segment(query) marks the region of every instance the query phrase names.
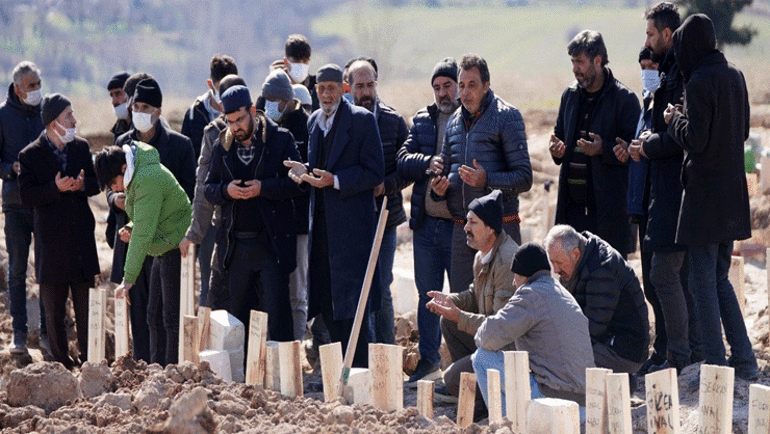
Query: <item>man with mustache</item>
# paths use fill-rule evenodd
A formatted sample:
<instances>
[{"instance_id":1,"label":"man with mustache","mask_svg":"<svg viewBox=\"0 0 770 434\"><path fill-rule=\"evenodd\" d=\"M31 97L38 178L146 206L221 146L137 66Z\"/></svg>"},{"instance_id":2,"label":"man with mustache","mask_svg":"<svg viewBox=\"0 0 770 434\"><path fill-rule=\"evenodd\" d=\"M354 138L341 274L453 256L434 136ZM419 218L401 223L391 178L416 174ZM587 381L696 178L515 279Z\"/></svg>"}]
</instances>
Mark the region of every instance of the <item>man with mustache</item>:
<instances>
[{"instance_id":1,"label":"man with mustache","mask_svg":"<svg viewBox=\"0 0 770 434\"><path fill-rule=\"evenodd\" d=\"M459 97L463 107L454 113L447 124L441 159L432 162L432 171L438 175L431 193L436 200L446 200L454 222L451 269L454 280L450 281L451 292L462 292L473 280L473 259L475 252L466 245L463 229L469 204L473 199L481 197L496 189L501 190L503 206L503 228L517 243L521 241L518 195L529 190L532 184L532 173L523 118L518 110L494 94L490 87L490 75L487 63L482 57L475 54L465 54L459 63Z\"/></svg>"},{"instance_id":2,"label":"man with mustache","mask_svg":"<svg viewBox=\"0 0 770 434\"><path fill-rule=\"evenodd\" d=\"M441 331L447 344L453 363L444 373L445 388L439 387L435 392L439 400L454 401L459 394L459 385L462 372L473 372L471 356L477 348L473 338L479 327L488 316L492 315L505 306L515 290L513 286L513 273L510 266L518 245L503 229L503 193L499 190L495 190L489 194L473 200L468 206L467 221L463 229L466 236L467 246L477 252L473 263L474 281L464 292L447 295L439 291L431 291L427 295L433 299L427 303L427 308L435 314L440 316ZM477 401L481 401L481 394L477 392Z\"/></svg>"},{"instance_id":3,"label":"man with mustache","mask_svg":"<svg viewBox=\"0 0 770 434\"><path fill-rule=\"evenodd\" d=\"M409 226L413 231L413 239L415 282L419 296L417 319L419 334L420 361L407 382L413 383L421 379L432 380L441 377L439 348L441 341L439 318L431 313L426 306L429 300L428 291L442 291L445 273L450 274L452 232L454 224L445 200L435 200L430 193L432 184L438 180L430 165L439 162L447 123L460 104L458 100L457 65L456 60L448 56L435 65L430 81L434 95L434 103L418 111L412 119L413 125L403 149L399 152L398 169L402 176L415 183L412 192Z\"/></svg>"},{"instance_id":4,"label":"man with mustache","mask_svg":"<svg viewBox=\"0 0 770 434\"><path fill-rule=\"evenodd\" d=\"M631 266L606 241L587 231L580 233L568 225L556 225L548 232L544 243L554 272L559 275L561 284L573 295L589 322L589 328L596 366L611 369L616 372L636 373L647 358L649 342L649 327L647 306L638 280ZM635 388L635 380L632 376L631 385Z\"/></svg>"},{"instance_id":5,"label":"man with mustache","mask_svg":"<svg viewBox=\"0 0 770 434\"><path fill-rule=\"evenodd\" d=\"M383 152L385 167L385 180L375 188L374 193L378 210L381 208L383 197L388 196L387 206L389 213L378 259L381 281L381 310L372 313L371 332L374 343L395 344L394 313L390 287L393 280L393 266L397 244L397 226L406 221L401 190L410 183L397 172L397 155L403 147L409 131L404 118L393 108L384 104L379 98L377 92L378 75L373 66L366 60L356 60L350 65L347 78L356 106L360 106L372 112L377 120Z\"/></svg>"},{"instance_id":6,"label":"man with mustache","mask_svg":"<svg viewBox=\"0 0 770 434\"><path fill-rule=\"evenodd\" d=\"M607 51L601 33L591 30L584 30L576 35L566 48L571 58L575 80L563 93L554 132L550 140L549 149L555 164L561 165L556 214L556 223L572 225L577 231L589 230L608 242L625 258L631 249L631 233L626 204L628 169L626 162L618 160L614 151L615 146L625 147L634 138L641 110L639 102L635 94L616 79L607 65L608 61Z\"/></svg>"}]
</instances>

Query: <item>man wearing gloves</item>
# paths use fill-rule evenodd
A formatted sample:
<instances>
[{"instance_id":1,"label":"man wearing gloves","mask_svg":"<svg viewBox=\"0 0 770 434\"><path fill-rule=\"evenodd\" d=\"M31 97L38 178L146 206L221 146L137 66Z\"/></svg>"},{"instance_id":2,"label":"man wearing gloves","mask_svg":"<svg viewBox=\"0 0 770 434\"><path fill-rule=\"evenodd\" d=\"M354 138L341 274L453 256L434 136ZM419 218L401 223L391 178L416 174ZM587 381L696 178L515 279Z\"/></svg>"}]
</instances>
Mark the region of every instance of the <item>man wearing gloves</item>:
<instances>
[{"instance_id":1,"label":"man wearing gloves","mask_svg":"<svg viewBox=\"0 0 770 434\"><path fill-rule=\"evenodd\" d=\"M472 358L478 384L484 399L488 404L487 369L495 369L500 372L502 385L505 373L503 350L516 350L529 352L531 398L548 397L573 400L584 406L585 396L585 369L594 366L593 355L587 320L578 304L570 293L550 275L551 268L544 248L537 243L525 243L515 254L511 265L516 291L504 307L484 321L479 327L474 339L478 348ZM502 393L503 411L505 415L505 393L503 389Z\"/></svg>"}]
</instances>

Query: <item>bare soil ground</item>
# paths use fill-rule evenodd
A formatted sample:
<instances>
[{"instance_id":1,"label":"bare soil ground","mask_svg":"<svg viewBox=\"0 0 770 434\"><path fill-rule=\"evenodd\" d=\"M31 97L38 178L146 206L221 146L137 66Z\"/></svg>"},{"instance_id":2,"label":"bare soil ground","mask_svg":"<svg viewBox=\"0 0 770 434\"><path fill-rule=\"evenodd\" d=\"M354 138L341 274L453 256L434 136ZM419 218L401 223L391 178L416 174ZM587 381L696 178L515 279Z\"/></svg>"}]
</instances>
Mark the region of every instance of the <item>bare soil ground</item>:
<instances>
[{"instance_id":1,"label":"bare soil ground","mask_svg":"<svg viewBox=\"0 0 770 434\"><path fill-rule=\"evenodd\" d=\"M306 433L369 432L428 433L510 433L508 426L489 426L485 419L463 430L455 425L456 406L435 402L436 418L430 421L416 414L416 388L405 387L403 411L386 413L369 406L349 406L340 401L324 403L322 394L314 386L321 378L306 362L304 377L305 397L289 399L262 388L224 382L211 372L205 363L198 368L188 363L163 368L122 358L115 362L112 335L108 336L107 353L108 365L86 365L70 373L54 363L43 361L48 356L39 347L37 291L31 260L28 281L28 309L30 317L30 354L23 356L12 356L5 350L0 351L0 433L110 433L114 432L185 433L233 433L237 432ZM736 244L736 251L745 254L746 325L763 373L757 383L770 386L770 367L767 274L763 249L770 244L770 196L757 196L751 201L753 238ZM555 184L549 195L544 187L546 182L557 182L558 168L551 162L546 146L556 114L552 111L530 111L525 114L535 183L531 191L520 196L525 239L542 240L543 204L546 200L555 205ZM697 433L698 390L690 386L698 375L699 365L685 369L679 379L682 433ZM413 312L396 318L397 343L405 347L404 362L405 376L412 371L418 360L416 320ZM96 232L102 272L99 285L114 288L106 281L111 265L111 252L104 239L105 200L101 194L90 202L98 224ZM7 345L13 337L4 272L7 268L7 255L3 248L0 252L0 344ZM733 433L747 433L749 383L735 379ZM644 404L644 382L639 380L639 388L632 398L634 433L646 433L646 408ZM408 228L400 228L396 267L413 270L411 234ZM770 109L759 107L752 119L753 132L759 133L765 146L770 143ZM110 142L108 137L88 137L95 151ZM76 352L72 320L67 322L71 351ZM639 273L641 264L632 256L632 264ZM110 306L107 328L112 329L112 310ZM445 353L441 364L449 363Z\"/></svg>"}]
</instances>

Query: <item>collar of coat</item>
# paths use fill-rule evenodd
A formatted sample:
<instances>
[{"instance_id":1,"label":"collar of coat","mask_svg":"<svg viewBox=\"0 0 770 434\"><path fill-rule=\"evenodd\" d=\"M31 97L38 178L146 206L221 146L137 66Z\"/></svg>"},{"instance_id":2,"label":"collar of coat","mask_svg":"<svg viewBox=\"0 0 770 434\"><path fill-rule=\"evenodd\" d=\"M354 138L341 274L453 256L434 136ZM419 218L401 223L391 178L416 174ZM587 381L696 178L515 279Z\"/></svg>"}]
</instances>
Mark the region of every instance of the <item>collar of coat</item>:
<instances>
[{"instance_id":1,"label":"collar of coat","mask_svg":"<svg viewBox=\"0 0 770 434\"><path fill-rule=\"evenodd\" d=\"M262 142L267 144L267 118L262 110L256 109L255 123L256 122L255 128L258 132L261 126L262 136ZM231 148L232 144L235 139L229 128L226 128L221 131L219 136L220 142L226 152Z\"/></svg>"}]
</instances>

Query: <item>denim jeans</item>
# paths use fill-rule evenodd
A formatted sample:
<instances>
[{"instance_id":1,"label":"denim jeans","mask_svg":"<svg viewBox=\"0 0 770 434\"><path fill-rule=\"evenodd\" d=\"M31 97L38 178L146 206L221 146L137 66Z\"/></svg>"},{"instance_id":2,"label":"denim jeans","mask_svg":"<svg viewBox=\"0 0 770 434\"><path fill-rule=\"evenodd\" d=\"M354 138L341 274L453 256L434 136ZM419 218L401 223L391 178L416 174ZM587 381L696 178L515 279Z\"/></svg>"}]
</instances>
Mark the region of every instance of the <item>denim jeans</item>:
<instances>
[{"instance_id":1,"label":"denim jeans","mask_svg":"<svg viewBox=\"0 0 770 434\"><path fill-rule=\"evenodd\" d=\"M215 235L216 229L213 225L210 226L198 247L198 260L200 269L201 281L199 302L199 306L207 306L207 298L209 290L211 271L211 263L216 239Z\"/></svg>"},{"instance_id":2,"label":"denim jeans","mask_svg":"<svg viewBox=\"0 0 770 434\"><path fill-rule=\"evenodd\" d=\"M432 299L426 294L431 291L441 292L443 288L445 271L450 277L452 232L454 224L452 221L444 220L425 215L422 225L413 234L413 243L415 282L419 297L417 315L419 338L419 350L421 358L435 365L439 364L440 360L439 349L441 342L441 330L439 324L439 317L428 310L426 305Z\"/></svg>"},{"instance_id":3,"label":"denim jeans","mask_svg":"<svg viewBox=\"0 0 770 434\"><path fill-rule=\"evenodd\" d=\"M391 291L390 287L393 281L393 272L392 272L397 244L397 227L392 227L384 231L378 259L380 275L381 307L378 311L371 313L371 318L369 322L370 332L370 341L374 343L395 344L394 313Z\"/></svg>"},{"instance_id":4,"label":"denim jeans","mask_svg":"<svg viewBox=\"0 0 770 434\"><path fill-rule=\"evenodd\" d=\"M627 213L630 215L646 215L644 200L645 185L647 181L647 176L649 160L642 158L639 162L629 159L628 164L628 177L627 200Z\"/></svg>"},{"instance_id":5,"label":"denim jeans","mask_svg":"<svg viewBox=\"0 0 770 434\"><path fill-rule=\"evenodd\" d=\"M8 253L8 281L10 309L14 333L21 333L26 335L28 331L26 303L27 298L26 287L27 267L29 255L29 249L32 241L33 225L33 214L21 212L10 211L5 213L5 222L4 231L6 239L6 249ZM44 309L41 296L40 305L41 331L46 330Z\"/></svg>"},{"instance_id":6,"label":"denim jeans","mask_svg":"<svg viewBox=\"0 0 770 434\"><path fill-rule=\"evenodd\" d=\"M504 355L504 351L489 351L482 348L478 348L471 358L478 386L484 400L485 404L489 405L487 369L493 369L498 370L500 374L500 382L502 399L501 404L503 416L506 416L505 374ZM539 386L532 373L529 373L531 393L531 399L536 399L544 397L539 388Z\"/></svg>"},{"instance_id":7,"label":"denim jeans","mask_svg":"<svg viewBox=\"0 0 770 434\"><path fill-rule=\"evenodd\" d=\"M722 325L731 351L729 364L736 369L736 375L757 372L757 363L734 290L728 279L733 243L729 242L699 246L687 246L690 263L690 286L694 295L696 316L699 321L705 363L716 365L727 365L725 348L722 339Z\"/></svg>"}]
</instances>

